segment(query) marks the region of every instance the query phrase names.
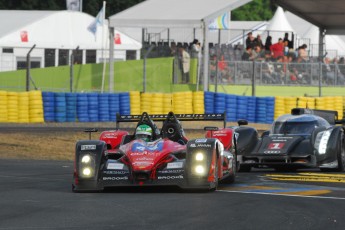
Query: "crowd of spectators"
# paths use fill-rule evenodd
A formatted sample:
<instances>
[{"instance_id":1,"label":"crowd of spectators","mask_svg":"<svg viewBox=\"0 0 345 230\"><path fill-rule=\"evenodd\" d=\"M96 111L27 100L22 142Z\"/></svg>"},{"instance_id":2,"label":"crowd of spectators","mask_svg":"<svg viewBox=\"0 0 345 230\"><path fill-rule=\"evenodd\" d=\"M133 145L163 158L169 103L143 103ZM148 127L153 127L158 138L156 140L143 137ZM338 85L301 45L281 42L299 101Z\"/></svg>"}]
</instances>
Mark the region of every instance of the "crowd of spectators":
<instances>
[{"instance_id":1,"label":"crowd of spectators","mask_svg":"<svg viewBox=\"0 0 345 230\"><path fill-rule=\"evenodd\" d=\"M236 61L261 63L254 68L260 68L260 77L263 84L311 84L318 81L319 73L313 67L312 63L319 63L319 59L315 58L309 57L307 44L304 44L298 47L294 47L293 39L289 39L289 34L285 33L283 37L273 42L271 36L267 36L265 42L263 42L260 35L254 37L252 32L248 32L244 45L240 44L234 46L230 44L217 44L209 43L210 65L210 70L211 82L215 80L217 75L218 79L223 82L233 82L235 73L230 63ZM164 42L157 43L151 57L159 57L174 56L179 54L178 49L180 46L189 54L191 58L199 58L202 53L202 46L198 40L194 39L192 43L178 43L172 42L170 43ZM345 85L345 63L344 58L330 60L332 59L325 57L322 61L322 75L323 83L330 85L334 84L341 85Z\"/></svg>"}]
</instances>

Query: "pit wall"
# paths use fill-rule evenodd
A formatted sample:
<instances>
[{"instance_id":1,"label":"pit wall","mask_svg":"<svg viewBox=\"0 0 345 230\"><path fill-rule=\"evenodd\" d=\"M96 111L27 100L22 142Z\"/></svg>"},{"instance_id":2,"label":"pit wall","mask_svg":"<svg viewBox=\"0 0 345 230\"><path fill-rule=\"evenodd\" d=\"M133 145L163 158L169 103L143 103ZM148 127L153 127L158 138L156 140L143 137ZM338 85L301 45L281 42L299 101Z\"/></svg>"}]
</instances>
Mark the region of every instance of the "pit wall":
<instances>
[{"instance_id":1,"label":"pit wall","mask_svg":"<svg viewBox=\"0 0 345 230\"><path fill-rule=\"evenodd\" d=\"M189 91L172 93L142 93L138 91L115 93L65 93L34 91L20 92L0 91L0 122L5 123L33 123L56 122L111 122L116 121L116 113L123 115L133 114L134 115L144 112L151 114L166 114L171 111L177 114L195 114L226 113L227 121L232 122L242 119L246 119L251 123L256 123L269 124L280 115L290 113L291 109L296 107L305 108L327 110L334 110L338 111L338 119L344 118L344 109L345 97L338 96L330 97L260 97L241 96L230 94L198 91L194 92Z\"/></svg>"}]
</instances>

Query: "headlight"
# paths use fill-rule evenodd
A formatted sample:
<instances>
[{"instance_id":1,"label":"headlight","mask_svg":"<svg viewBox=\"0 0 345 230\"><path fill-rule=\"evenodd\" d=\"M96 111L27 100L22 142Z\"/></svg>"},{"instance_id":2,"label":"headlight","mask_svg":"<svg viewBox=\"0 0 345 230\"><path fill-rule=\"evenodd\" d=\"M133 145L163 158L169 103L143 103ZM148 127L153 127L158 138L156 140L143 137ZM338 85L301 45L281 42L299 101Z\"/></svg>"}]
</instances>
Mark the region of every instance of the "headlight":
<instances>
[{"instance_id":1,"label":"headlight","mask_svg":"<svg viewBox=\"0 0 345 230\"><path fill-rule=\"evenodd\" d=\"M203 161L204 159L204 154L200 152L198 153L196 153L195 158L196 161Z\"/></svg>"},{"instance_id":2,"label":"headlight","mask_svg":"<svg viewBox=\"0 0 345 230\"><path fill-rule=\"evenodd\" d=\"M320 132L317 134L314 146L317 150L318 149L319 154L324 154L326 153L327 145L329 139L331 134L331 130L325 130L327 131Z\"/></svg>"},{"instance_id":3,"label":"headlight","mask_svg":"<svg viewBox=\"0 0 345 230\"><path fill-rule=\"evenodd\" d=\"M82 158L81 162L86 164L89 163L90 163L91 159L90 155L84 155Z\"/></svg>"},{"instance_id":4,"label":"headlight","mask_svg":"<svg viewBox=\"0 0 345 230\"><path fill-rule=\"evenodd\" d=\"M205 167L200 165L197 165L195 168L195 173L201 175L203 175L205 172Z\"/></svg>"},{"instance_id":5,"label":"headlight","mask_svg":"<svg viewBox=\"0 0 345 230\"><path fill-rule=\"evenodd\" d=\"M88 167L87 167L83 169L82 172L84 176L89 177L91 174L91 169Z\"/></svg>"}]
</instances>

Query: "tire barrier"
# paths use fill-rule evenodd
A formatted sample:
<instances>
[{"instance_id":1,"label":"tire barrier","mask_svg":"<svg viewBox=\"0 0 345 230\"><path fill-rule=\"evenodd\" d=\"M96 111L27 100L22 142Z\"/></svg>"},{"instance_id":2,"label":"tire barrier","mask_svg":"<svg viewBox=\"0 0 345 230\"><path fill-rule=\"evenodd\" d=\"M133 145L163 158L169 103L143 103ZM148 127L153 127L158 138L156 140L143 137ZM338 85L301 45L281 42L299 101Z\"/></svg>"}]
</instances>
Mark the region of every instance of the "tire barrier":
<instances>
[{"instance_id":1,"label":"tire barrier","mask_svg":"<svg viewBox=\"0 0 345 230\"><path fill-rule=\"evenodd\" d=\"M53 92L42 92L43 107L44 119L45 122L54 122L55 120L55 93Z\"/></svg>"},{"instance_id":2,"label":"tire barrier","mask_svg":"<svg viewBox=\"0 0 345 230\"><path fill-rule=\"evenodd\" d=\"M123 92L125 93L120 93L120 114L125 115L130 115L130 96L128 92Z\"/></svg>"},{"instance_id":3,"label":"tire barrier","mask_svg":"<svg viewBox=\"0 0 345 230\"><path fill-rule=\"evenodd\" d=\"M137 91L118 93L64 93L33 91L27 92L12 92L0 91L0 122L15 122L19 123L38 122L112 122L116 121L116 112L125 115L131 114L136 115L146 111L150 114L166 114L171 111L177 114L181 113L183 114L226 113L227 122L235 122L241 119L245 119L252 123L272 123L277 117L291 112L291 109L296 107L327 110L334 110L338 111L338 119L342 119L344 115L345 101L343 97L255 97L209 92L176 92L171 94L159 93L141 93Z\"/></svg>"},{"instance_id":4,"label":"tire barrier","mask_svg":"<svg viewBox=\"0 0 345 230\"><path fill-rule=\"evenodd\" d=\"M88 104L88 98L86 93L77 93L77 120L80 122L89 122Z\"/></svg>"},{"instance_id":5,"label":"tire barrier","mask_svg":"<svg viewBox=\"0 0 345 230\"><path fill-rule=\"evenodd\" d=\"M66 98L66 94L64 93L55 93L55 121L58 122L66 122L66 113L67 109Z\"/></svg>"},{"instance_id":6,"label":"tire barrier","mask_svg":"<svg viewBox=\"0 0 345 230\"><path fill-rule=\"evenodd\" d=\"M30 91L28 92L29 98L29 115L30 123L40 123L44 122L43 109L43 105L42 92L40 91Z\"/></svg>"},{"instance_id":7,"label":"tire barrier","mask_svg":"<svg viewBox=\"0 0 345 230\"><path fill-rule=\"evenodd\" d=\"M0 122L8 122L8 108L7 103L8 105L7 100L8 102L7 93L6 91L5 91L0 91Z\"/></svg>"}]
</instances>

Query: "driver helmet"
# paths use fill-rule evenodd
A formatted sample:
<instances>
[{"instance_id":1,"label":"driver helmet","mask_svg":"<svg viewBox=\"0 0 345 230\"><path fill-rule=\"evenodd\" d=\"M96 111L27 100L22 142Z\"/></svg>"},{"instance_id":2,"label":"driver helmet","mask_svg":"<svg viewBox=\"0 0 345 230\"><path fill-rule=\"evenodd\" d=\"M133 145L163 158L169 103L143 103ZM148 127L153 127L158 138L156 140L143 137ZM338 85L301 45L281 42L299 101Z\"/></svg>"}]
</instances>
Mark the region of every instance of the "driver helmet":
<instances>
[{"instance_id":1,"label":"driver helmet","mask_svg":"<svg viewBox=\"0 0 345 230\"><path fill-rule=\"evenodd\" d=\"M152 138L152 128L148 125L142 124L144 125L139 125L136 129L135 138L137 139L141 139L147 142L151 140Z\"/></svg>"}]
</instances>

